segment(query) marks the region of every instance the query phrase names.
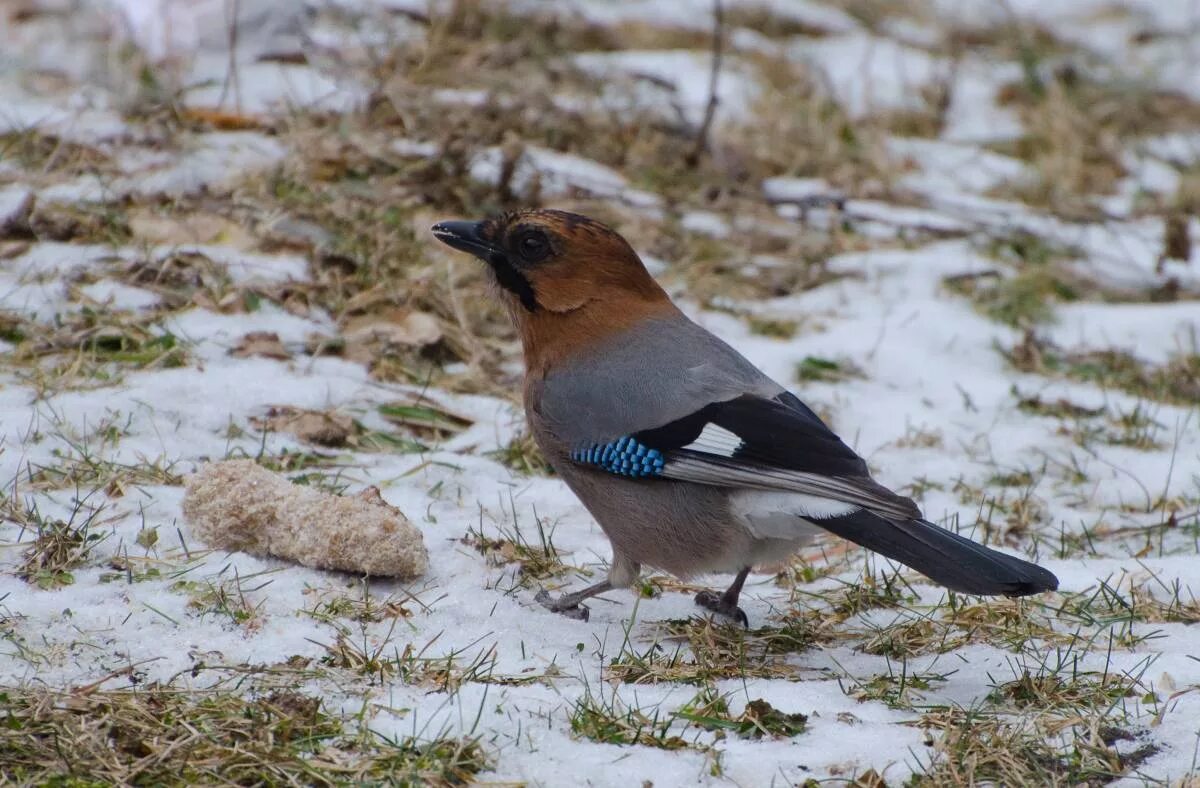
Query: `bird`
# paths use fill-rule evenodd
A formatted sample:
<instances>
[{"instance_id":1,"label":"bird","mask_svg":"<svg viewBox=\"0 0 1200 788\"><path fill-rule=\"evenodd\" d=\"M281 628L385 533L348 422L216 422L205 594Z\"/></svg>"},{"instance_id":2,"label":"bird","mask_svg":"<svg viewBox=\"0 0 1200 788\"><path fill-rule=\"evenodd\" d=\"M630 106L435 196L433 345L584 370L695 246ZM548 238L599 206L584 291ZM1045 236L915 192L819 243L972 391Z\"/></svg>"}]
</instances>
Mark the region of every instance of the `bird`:
<instances>
[{"instance_id":1,"label":"bird","mask_svg":"<svg viewBox=\"0 0 1200 788\"><path fill-rule=\"evenodd\" d=\"M753 566L784 559L823 533L831 533L905 565L947 588L965 594L1023 596L1057 589L1058 579L1045 568L988 547L927 521L914 501L873 480L865 461L834 433L811 408L722 340L687 317L649 273L630 243L608 226L579 214L549 209L523 209L474 221L446 220L431 227L434 238L483 261L520 337L525 365L523 400L529 429L547 461L595 519L612 545L608 577L583 589L553 597L543 589L535 599L551 611L587 621L588 598L633 585L645 565L685 578L701 574L734 574L723 594L704 589L694 597L697 605L748 626L738 598Z\"/></svg>"}]
</instances>

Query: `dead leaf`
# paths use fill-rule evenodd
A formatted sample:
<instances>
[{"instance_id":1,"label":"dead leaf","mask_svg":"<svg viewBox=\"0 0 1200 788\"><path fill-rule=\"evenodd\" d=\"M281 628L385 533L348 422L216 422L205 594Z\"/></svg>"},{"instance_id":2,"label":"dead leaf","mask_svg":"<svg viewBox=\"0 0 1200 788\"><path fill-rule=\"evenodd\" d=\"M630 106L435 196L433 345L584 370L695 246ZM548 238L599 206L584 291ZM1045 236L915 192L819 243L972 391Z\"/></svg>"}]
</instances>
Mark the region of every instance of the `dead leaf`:
<instances>
[{"instance_id":1,"label":"dead leaf","mask_svg":"<svg viewBox=\"0 0 1200 788\"><path fill-rule=\"evenodd\" d=\"M266 239L281 246L294 248L309 249L321 248L329 244L333 236L321 226L313 222L289 216L282 216L265 225L262 232Z\"/></svg>"},{"instance_id":2,"label":"dead leaf","mask_svg":"<svg viewBox=\"0 0 1200 788\"><path fill-rule=\"evenodd\" d=\"M316 411L285 406L274 406L269 408L265 417L251 419L251 423L258 429L289 433L304 442L331 447L345 446L356 432L356 424L351 417L332 411Z\"/></svg>"},{"instance_id":3,"label":"dead leaf","mask_svg":"<svg viewBox=\"0 0 1200 788\"><path fill-rule=\"evenodd\" d=\"M264 127L263 121L253 116L234 113L210 108L192 107L182 107L178 110L183 118L192 122L209 126L217 130L222 131L256 130Z\"/></svg>"},{"instance_id":4,"label":"dead leaf","mask_svg":"<svg viewBox=\"0 0 1200 788\"><path fill-rule=\"evenodd\" d=\"M887 788L887 781L873 769L868 770L856 776L852 784L856 788Z\"/></svg>"},{"instance_id":5,"label":"dead leaf","mask_svg":"<svg viewBox=\"0 0 1200 788\"><path fill-rule=\"evenodd\" d=\"M216 214L201 212L195 212L179 216L162 216L148 210L133 212L128 221L130 230L136 238L153 243L166 245L203 244L217 243L245 250L252 248L256 241L246 230L236 223Z\"/></svg>"},{"instance_id":6,"label":"dead leaf","mask_svg":"<svg viewBox=\"0 0 1200 788\"><path fill-rule=\"evenodd\" d=\"M342 336L348 344L364 344L379 342L420 348L435 344L442 339L443 333L437 317L425 312L396 308L391 308L379 312L352 317L346 321L342 329Z\"/></svg>"},{"instance_id":7,"label":"dead leaf","mask_svg":"<svg viewBox=\"0 0 1200 788\"><path fill-rule=\"evenodd\" d=\"M24 254L30 249L31 243L27 241L0 241L0 260L8 260Z\"/></svg>"},{"instance_id":8,"label":"dead leaf","mask_svg":"<svg viewBox=\"0 0 1200 788\"><path fill-rule=\"evenodd\" d=\"M285 347L277 334L273 332L257 331L245 334L237 345L229 351L230 355L240 358L252 357L256 356L279 360L287 360L291 358L291 354Z\"/></svg>"}]
</instances>

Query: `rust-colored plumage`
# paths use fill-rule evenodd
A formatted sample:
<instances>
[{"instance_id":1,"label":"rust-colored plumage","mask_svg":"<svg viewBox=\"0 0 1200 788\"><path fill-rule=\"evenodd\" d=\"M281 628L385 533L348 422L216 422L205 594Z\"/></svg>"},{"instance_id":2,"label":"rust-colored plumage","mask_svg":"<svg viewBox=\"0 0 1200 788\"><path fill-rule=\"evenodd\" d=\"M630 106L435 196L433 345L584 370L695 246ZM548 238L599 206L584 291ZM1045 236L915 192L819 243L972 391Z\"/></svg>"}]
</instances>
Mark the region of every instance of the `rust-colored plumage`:
<instances>
[{"instance_id":1,"label":"rust-colored plumage","mask_svg":"<svg viewBox=\"0 0 1200 788\"><path fill-rule=\"evenodd\" d=\"M522 340L526 364L531 377L539 377L550 366L573 354L585 353L594 344L648 318L678 311L662 288L650 276L637 254L622 237L606 226L580 215L554 210L527 210L505 214L479 223L479 236L499 252L489 260ZM522 262L520 244L531 233L543 233L549 248L543 259ZM506 277L519 276L532 292L532 303L522 298L520 281L507 285Z\"/></svg>"}]
</instances>

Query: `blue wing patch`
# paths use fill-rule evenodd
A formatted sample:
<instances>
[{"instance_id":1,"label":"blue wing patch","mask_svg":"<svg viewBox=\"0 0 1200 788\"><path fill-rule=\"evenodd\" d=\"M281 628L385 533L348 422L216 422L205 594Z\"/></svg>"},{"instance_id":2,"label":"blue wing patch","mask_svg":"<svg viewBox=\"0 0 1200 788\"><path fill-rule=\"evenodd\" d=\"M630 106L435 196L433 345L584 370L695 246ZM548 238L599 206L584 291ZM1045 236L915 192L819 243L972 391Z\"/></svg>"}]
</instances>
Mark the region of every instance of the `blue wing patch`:
<instances>
[{"instance_id":1,"label":"blue wing patch","mask_svg":"<svg viewBox=\"0 0 1200 788\"><path fill-rule=\"evenodd\" d=\"M572 451L570 456L573 461L583 464L595 466L614 474L638 478L652 477L661 475L665 461L663 454L657 449L651 448L631 437L626 436L605 444L595 444Z\"/></svg>"}]
</instances>

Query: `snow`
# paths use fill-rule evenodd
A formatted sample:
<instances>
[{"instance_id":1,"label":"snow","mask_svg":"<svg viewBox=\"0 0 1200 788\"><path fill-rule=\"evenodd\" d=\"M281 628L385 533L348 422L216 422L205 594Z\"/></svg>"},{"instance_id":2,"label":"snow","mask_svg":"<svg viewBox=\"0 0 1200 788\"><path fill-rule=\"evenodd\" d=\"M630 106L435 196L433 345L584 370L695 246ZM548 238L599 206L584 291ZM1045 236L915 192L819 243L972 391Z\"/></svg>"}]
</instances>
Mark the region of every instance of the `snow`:
<instances>
[{"instance_id":1,"label":"snow","mask_svg":"<svg viewBox=\"0 0 1200 788\"><path fill-rule=\"evenodd\" d=\"M50 242L42 242L31 247L24 253L4 263L4 273L15 276L20 279L47 281L53 279L65 278L74 273L110 256L112 250L105 246L96 244L86 245Z\"/></svg>"},{"instance_id":2,"label":"snow","mask_svg":"<svg viewBox=\"0 0 1200 788\"><path fill-rule=\"evenodd\" d=\"M308 261L299 255L275 255L248 253L238 249L222 245L203 244L162 247L156 250L159 255L175 253L193 253L200 254L222 265L234 284L262 284L304 281L308 279Z\"/></svg>"},{"instance_id":3,"label":"snow","mask_svg":"<svg viewBox=\"0 0 1200 788\"><path fill-rule=\"evenodd\" d=\"M1068 2L1044 2L1028 0L1003 4L982 0L936 0L933 5L939 18L965 28L981 28L1014 20L1043 27L1053 35L1090 53L1112 77L1146 80L1164 89L1178 91L1195 98L1200 98L1200 6L1195 0L1162 3L1155 0L1125 0L1115 3L1108 0L1072 0Z\"/></svg>"},{"instance_id":4,"label":"snow","mask_svg":"<svg viewBox=\"0 0 1200 788\"><path fill-rule=\"evenodd\" d=\"M1016 0L999 5L986 0L933 0L932 7L943 19L951 19L963 24L983 26L990 22L1007 22L1014 18L1040 23L1056 34L1069 38L1082 37L1083 32L1098 28L1100 35L1110 25L1122 22L1144 30L1168 30L1183 34L1200 30L1200 4L1193 0L1164 3L1157 0L1083 0L1048 3L1037 0Z\"/></svg>"},{"instance_id":5,"label":"snow","mask_svg":"<svg viewBox=\"0 0 1200 788\"><path fill-rule=\"evenodd\" d=\"M119 137L127 131L127 125L117 112L108 109L91 107L82 101L53 101L31 95L23 90L0 84L0 133L21 133L35 128L60 137L65 140L87 144L93 144ZM73 98L84 99L80 95Z\"/></svg>"},{"instance_id":6,"label":"snow","mask_svg":"<svg viewBox=\"0 0 1200 788\"><path fill-rule=\"evenodd\" d=\"M423 141L401 138L392 141L389 145L390 150L400 156L419 158L433 158L438 152L439 148L436 142Z\"/></svg>"},{"instance_id":7,"label":"snow","mask_svg":"<svg viewBox=\"0 0 1200 788\"><path fill-rule=\"evenodd\" d=\"M0 187L0 229L20 217L21 212L25 210L29 205L33 195L31 190L19 184Z\"/></svg>"},{"instance_id":8,"label":"snow","mask_svg":"<svg viewBox=\"0 0 1200 788\"><path fill-rule=\"evenodd\" d=\"M680 222L683 229L717 238L727 237L730 233L730 225L721 215L707 211L690 211L682 216Z\"/></svg>"},{"instance_id":9,"label":"snow","mask_svg":"<svg viewBox=\"0 0 1200 788\"><path fill-rule=\"evenodd\" d=\"M301 29L305 8L303 3L278 3L267 0L241 0L235 6L221 0L109 0L117 14L116 28L123 33L151 59L157 61L188 56L202 49L226 51L232 26L236 25L240 54L245 54L248 46L253 57L272 48L274 40Z\"/></svg>"},{"instance_id":10,"label":"snow","mask_svg":"<svg viewBox=\"0 0 1200 788\"><path fill-rule=\"evenodd\" d=\"M1017 139L1024 134L1024 129L1014 108L999 106L996 101L997 93L1004 85L1016 82L1021 78L1021 69L1016 63L998 62L968 56L961 62L950 86L950 103L945 115L942 139L954 142L986 143Z\"/></svg>"},{"instance_id":11,"label":"snow","mask_svg":"<svg viewBox=\"0 0 1200 788\"><path fill-rule=\"evenodd\" d=\"M1063 346L1095 349L1122 348L1152 363L1164 363L1174 356L1196 353L1200 345L1199 326L1196 315L1196 304L1192 302L1158 304L1109 304L1075 303L1063 305L1057 312L1057 322L1046 331L1050 339Z\"/></svg>"},{"instance_id":12,"label":"snow","mask_svg":"<svg viewBox=\"0 0 1200 788\"><path fill-rule=\"evenodd\" d=\"M819 178L800 178L778 176L765 179L762 186L764 197L773 202L804 202L819 198L841 197L840 193L830 187L826 180Z\"/></svg>"},{"instance_id":13,"label":"snow","mask_svg":"<svg viewBox=\"0 0 1200 788\"><path fill-rule=\"evenodd\" d=\"M698 126L702 121L710 94L711 54L681 50L647 51L628 51L587 53L574 56L573 63L597 79L616 82L606 86L614 101L624 98L621 87L632 89L631 99L634 106L650 110L674 109L688 125ZM726 57L717 84L717 97L722 109L722 118L728 121L745 115L750 110L758 88L742 66L735 58Z\"/></svg>"},{"instance_id":14,"label":"snow","mask_svg":"<svg viewBox=\"0 0 1200 788\"><path fill-rule=\"evenodd\" d=\"M831 278L805 290L755 302L720 294L703 307L690 298L667 244L642 257L692 316L817 408L888 486L929 481L920 502L929 519L972 527L988 505L971 491L1008 494L990 480L999 472L1046 468L1029 494L1043 514L1033 526L1042 562L1060 576L1063 593L1154 578L1200 595L1195 554L1181 528L1163 535L1168 554L1133 555L1170 501L1195 502L1200 463L1196 408L1141 399L1117 389L1013 369L1001 352L1023 341L1023 332L989 319L944 285L946 277L1005 269L987 250L989 238L1022 230L1068 252L1075 271L1120 292L1178 284L1186 295L1200 289L1200 258L1162 263L1163 222L1131 210L1142 191L1169 198L1184 168L1200 162L1200 135L1182 132L1147 140L1124 153L1130 176L1109 199L1110 221L1077 223L988 195L1032 176L1028 164L982 147L1024 133L1014 112L996 105L996 90L1020 75L1018 64L966 57L955 71L928 50L937 25L894 19L870 32L832 3L769 1L764 7L829 34L773 41L744 30L736 40L777 49L823 73L831 93L855 116L916 107L919 90L953 78L946 126L939 139L888 138L887 153L901 164L895 198L839 192L824 178L773 177L741 189L737 214L699 199L678 204L630 185L633 175L567 152L526 145L509 185L520 196L537 187L551 205L579 198L609 203L649 225L667 215L687 231L725 239L790 240L815 227L782 220L821 199L840 201L838 250L821 264ZM605 669L621 651L653 648L662 622L696 614L691 593L671 588L653 600L616 590L592 602L590 622L569 620L540 608L512 565L494 566L462 540L472 528L491 538L516 531L533 542L545 528L576 572L545 584L575 587L604 574L610 547L594 521L556 477L519 475L493 455L523 430L523 417L509 396L452 394L437 387L378 383L363 364L303 351L312 334L337 335L338 321L319 309L298 315L266 300L250 313L187 306L153 323L151 333L171 332L188 354L183 368L127 370L94 388L41 388L28 366L0 362L0 488L16 502L65 519L84 490L35 491L25 482L39 466L57 467L82 445L107 460L134 464L157 459L186 474L206 459L315 450L294 437L253 426L273 406L338 411L374 429L388 429L379 405L421 396L474 419L470 427L417 453L325 448L351 492L374 484L422 530L431 555L431 573L416 584L372 580L371 596L411 599L389 645L467 661L490 653L496 676L541 677L532 683L466 683L454 694L393 680L305 678L302 690L352 717L369 704L374 731L480 735L495 761L480 781L557 785L762 785L846 779L869 767L901 785L930 755L916 712L853 697L848 688L899 667L895 661L861 651L852 636L785 658L794 676L716 681L736 716L755 697L809 717L809 731L791 739L701 738L715 753L598 744L570 732L570 707L586 693L668 715L695 696L697 686L612 684ZM306 613L323 597L361 594L356 579L241 554L208 551L181 520L180 487L146 483L88 499L103 506L102 540L71 586L42 591L16 576L30 533L0 522L0 651L0 683L81 686L132 665L137 681L212 687L226 667L274 665L295 654L319 661L338 634L334 626ZM56 179L0 161L0 228L27 202L222 200L237 179L277 167L292 155L288 136L255 131L182 133L174 148L159 146L104 83L79 85L102 52L95 41L65 66L64 88L35 94L15 74L71 51L67 31L92 29L88 12L56 32L60 17L0 32L0 133L32 129L103 150L115 171ZM350 111L366 102L364 85L318 66L258 61L255 55L286 44L319 4L299 4L276 19L246 0L247 36L233 81L222 38L221 2L111 0L100 10L152 59L176 60L184 104L279 118L291 106ZM0 240L0 311L51 326L87 309L145 315L162 305L158 294L119 279L120 264L202 254L236 287L308 286L315 277L307 257L226 244L62 243L22 237ZM1200 83L1181 51L1195 44L1200 3L1126 0L1122 15L1108 1L934 0L938 15L973 25L1010 12L1137 69L1164 59L1163 84ZM1081 669L1140 670L1163 706L1125 698L1139 732L1160 750L1138 768L1148 781L1181 780L1193 769L1200 713L1200 626L1168 622L1131 625L1145 642L1081 654ZM1092 300L1061 304L1037 334L1068 352L1119 348L1155 365L1199 351L1200 313L1194 300L1158 303L1140 297L1129 304ZM657 109L671 121L698 124L708 100L709 54L703 51L649 50L576 53L572 61L604 82L602 104ZM1033 641L1024 655L980 643L909 660L906 670L948 674L924 694L926 702L974 705L1054 646ZM110 561L124 556L168 566L198 584L246 580L255 621L247 626L192 606L173 578L111 579ZM1153 420L1159 446L1145 449L1081 437L1067 419L1030 413L1021 401L1031 396L1098 409L1096 427L1139 409ZM570 2L587 20L710 28L710 1ZM804 594L858 582L861 562L790 593L767 572L752 574L741 603L756 626L816 604ZM718 121L748 120L758 92L748 64L731 54L721 74ZM836 383L797 380L797 366L810 357L850 361L863 372ZM284 361L229 353L251 331L273 332L294 356ZM397 9L420 15L444 11L447 3L336 0L345 12ZM494 93L468 81L431 92L433 102L486 105ZM1132 528L1131 540L1099 539L1094 554L1059 555L1059 539ZM441 141L400 136L380 148L398 157L436 158ZM470 176L496 184L504 154L496 147L471 152ZM801 261L776 249L746 249L757 270L790 271ZM796 322L796 335L783 340L754 332L747 314ZM917 611L872 610L838 627L897 624ZM944 592L914 576L917 610L943 600ZM1136 43L1133 31L1178 30L1175 43ZM387 643L391 621L356 632L372 648ZM157 527L159 544L140 548L137 534ZM1028 537L1002 548L1015 554L1034 545ZM120 440L105 443L107 424L119 425ZM30 644L33 660L9 641Z\"/></svg>"},{"instance_id":15,"label":"snow","mask_svg":"<svg viewBox=\"0 0 1200 788\"><path fill-rule=\"evenodd\" d=\"M905 207L871 200L853 200L845 202L844 211L847 216L862 221L885 225L884 232L889 235L892 228L908 228L924 230L937 233L955 233L964 232L970 229L969 224L939 212L918 208ZM860 228L860 231L871 232L870 228Z\"/></svg>"},{"instance_id":16,"label":"snow","mask_svg":"<svg viewBox=\"0 0 1200 788\"><path fill-rule=\"evenodd\" d=\"M1178 169L1156 157L1140 155L1133 151L1125 151L1122 155L1122 163L1129 174L1118 183L1115 193L1098 199L1098 203L1108 216L1128 217L1134 214L1147 197L1162 201L1168 201L1173 198L1181 183L1181 177Z\"/></svg>"},{"instance_id":17,"label":"snow","mask_svg":"<svg viewBox=\"0 0 1200 788\"><path fill-rule=\"evenodd\" d=\"M832 5L808 0L772 0L759 4L751 3L783 17L827 33L849 33L861 27L858 21L844 11Z\"/></svg>"},{"instance_id":18,"label":"snow","mask_svg":"<svg viewBox=\"0 0 1200 788\"><path fill-rule=\"evenodd\" d=\"M544 9L548 7L565 8L591 22L603 25L635 22L697 30L711 30L713 22L713 4L708 0L625 0L617 4L606 0L524 0L517 4L517 8ZM860 25L854 18L833 5L811 0L736 0L727 4L727 8L745 7L762 10L787 20L827 33L845 33L859 29Z\"/></svg>"},{"instance_id":19,"label":"snow","mask_svg":"<svg viewBox=\"0 0 1200 788\"><path fill-rule=\"evenodd\" d=\"M130 188L142 194L161 194L176 196L193 193L210 186L217 186L235 177L243 177L248 173L269 169L283 159L286 150L275 140L254 132L234 132L218 134L202 135L195 140L196 147L176 158L172 166L159 170L153 170L131 179Z\"/></svg>"},{"instance_id":20,"label":"snow","mask_svg":"<svg viewBox=\"0 0 1200 788\"><path fill-rule=\"evenodd\" d=\"M591 195L616 199L644 208L655 208L661 200L655 195L628 187L626 179L615 170L579 156L534 146L525 146L512 171L509 186L516 194L528 195L536 182L539 192L544 198L565 197L578 192ZM503 170L505 152L499 147L489 147L476 154L469 163L469 172L472 178L485 183L498 184Z\"/></svg>"},{"instance_id":21,"label":"snow","mask_svg":"<svg viewBox=\"0 0 1200 788\"><path fill-rule=\"evenodd\" d=\"M490 98L489 92L484 90L470 89L440 88L433 91L431 95L432 100L444 103L478 107L486 105Z\"/></svg>"},{"instance_id":22,"label":"snow","mask_svg":"<svg viewBox=\"0 0 1200 788\"><path fill-rule=\"evenodd\" d=\"M136 310L156 306L160 301L159 296L141 288L133 287L109 280L103 280L80 287L81 294L91 300L117 310Z\"/></svg>"},{"instance_id":23,"label":"snow","mask_svg":"<svg viewBox=\"0 0 1200 788\"><path fill-rule=\"evenodd\" d=\"M989 151L974 145L919 138L890 137L887 141L888 151L897 159L915 167L917 171L901 177L901 185L924 193L935 193L939 191L984 193L1000 186L1032 178L1033 174L1028 165L1016 159Z\"/></svg>"},{"instance_id":24,"label":"snow","mask_svg":"<svg viewBox=\"0 0 1200 788\"><path fill-rule=\"evenodd\" d=\"M922 50L869 34L856 33L793 43L790 48L792 55L823 75L835 98L850 115L857 118L881 111L916 108L921 106L920 90L932 84L946 68L946 63Z\"/></svg>"},{"instance_id":25,"label":"snow","mask_svg":"<svg viewBox=\"0 0 1200 788\"><path fill-rule=\"evenodd\" d=\"M1149 139L1144 143L1143 148L1150 154L1181 167L1194 166L1200 162L1200 133L1175 133Z\"/></svg>"},{"instance_id":26,"label":"snow","mask_svg":"<svg viewBox=\"0 0 1200 788\"><path fill-rule=\"evenodd\" d=\"M194 87L187 93L187 105L195 107L220 109L252 115L268 115L285 113L295 109L347 112L363 108L370 94L363 86L338 78L307 65L271 62L247 62L238 64L235 71L231 71L224 55L203 54L197 57L187 79Z\"/></svg>"},{"instance_id":27,"label":"snow","mask_svg":"<svg viewBox=\"0 0 1200 788\"><path fill-rule=\"evenodd\" d=\"M1110 207L1121 210L1106 221L1069 221L1031 210L1021 203L980 196L970 190L974 177L963 179L957 174L920 171L903 177L902 182L926 199L930 207L923 215L946 225L936 229L948 229L954 221L964 229L970 228L1003 237L1016 232L1024 232L1040 239L1055 248L1079 256L1079 274L1116 292L1137 293L1177 285L1187 292L1196 292L1200 287L1199 250L1193 246L1191 262L1161 260L1164 243L1164 222L1160 217L1120 218L1129 209L1135 190L1130 188L1123 200L1110 202Z\"/></svg>"},{"instance_id":28,"label":"snow","mask_svg":"<svg viewBox=\"0 0 1200 788\"><path fill-rule=\"evenodd\" d=\"M286 150L277 140L260 133L247 131L199 134L192 139L187 149L171 155L161 152L150 155L132 156L126 153L118 160L124 165L123 174L114 178L90 174L49 186L38 193L39 199L49 202L101 201L133 195L179 197L191 195L240 179L251 173L270 169L283 160Z\"/></svg>"}]
</instances>

